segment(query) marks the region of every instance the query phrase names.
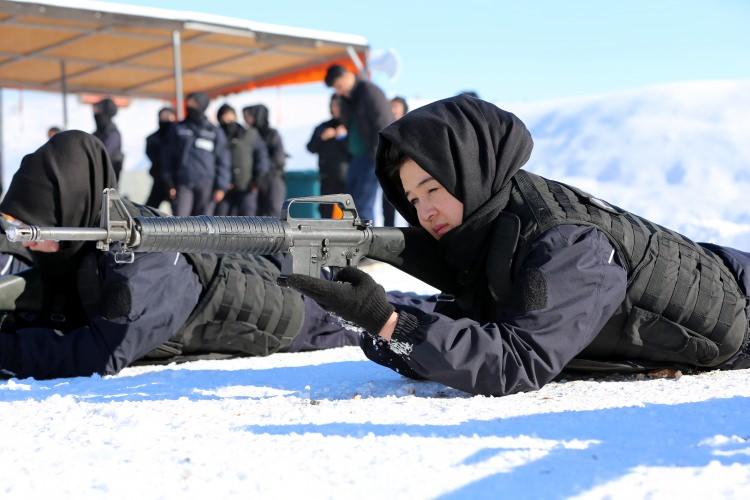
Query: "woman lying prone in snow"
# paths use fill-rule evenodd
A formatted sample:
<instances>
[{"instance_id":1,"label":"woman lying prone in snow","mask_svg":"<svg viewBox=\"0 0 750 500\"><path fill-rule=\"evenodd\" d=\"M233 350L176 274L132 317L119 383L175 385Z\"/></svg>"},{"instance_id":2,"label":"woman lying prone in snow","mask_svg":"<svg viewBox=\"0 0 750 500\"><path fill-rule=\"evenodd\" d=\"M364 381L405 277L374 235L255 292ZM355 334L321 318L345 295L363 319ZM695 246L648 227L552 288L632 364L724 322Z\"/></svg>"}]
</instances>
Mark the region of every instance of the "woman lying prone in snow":
<instances>
[{"instance_id":1,"label":"woman lying prone in snow","mask_svg":"<svg viewBox=\"0 0 750 500\"><path fill-rule=\"evenodd\" d=\"M410 304L395 304L369 276L354 268L343 269L335 283L294 274L288 282L324 307L365 328L371 337L362 343L366 356L407 376L432 380L475 394L500 395L539 389L565 369L643 370L666 367L708 369L750 368L747 304L750 255L730 248L696 243L679 234L605 202L578 189L522 170L534 146L529 132L517 117L475 97L457 96L415 110L381 131L377 157L377 174L388 199L411 225L423 227L433 243L409 253L402 268L407 271L431 261L432 274L418 276L444 291L434 308L415 298Z\"/></svg>"}]
</instances>

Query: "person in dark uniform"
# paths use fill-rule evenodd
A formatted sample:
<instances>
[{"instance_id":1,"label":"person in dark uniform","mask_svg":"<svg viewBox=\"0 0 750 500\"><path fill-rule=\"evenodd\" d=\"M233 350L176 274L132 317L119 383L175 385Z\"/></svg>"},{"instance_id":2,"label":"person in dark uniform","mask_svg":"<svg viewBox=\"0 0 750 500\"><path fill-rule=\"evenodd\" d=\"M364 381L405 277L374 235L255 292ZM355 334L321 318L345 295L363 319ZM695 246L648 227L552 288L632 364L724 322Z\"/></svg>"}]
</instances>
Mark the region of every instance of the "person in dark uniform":
<instances>
[{"instance_id":1,"label":"person in dark uniform","mask_svg":"<svg viewBox=\"0 0 750 500\"><path fill-rule=\"evenodd\" d=\"M258 215L263 216L280 217L282 208L286 197L286 185L284 171L287 155L284 148L281 136L278 131L270 126L268 107L262 105L254 105L243 108L243 116L249 128L255 128L266 145L271 164L271 169L257 180L258 190Z\"/></svg>"},{"instance_id":2,"label":"person in dark uniform","mask_svg":"<svg viewBox=\"0 0 750 500\"><path fill-rule=\"evenodd\" d=\"M234 108L227 104L222 104L217 113L217 119L227 138L231 154L232 180L226 198L216 207L215 215L248 216L253 216L257 215L258 195L258 188L256 184L256 180L266 175L270 168L270 161L266 145L255 128L245 128L237 122L237 116Z\"/></svg>"},{"instance_id":3,"label":"person in dark uniform","mask_svg":"<svg viewBox=\"0 0 750 500\"><path fill-rule=\"evenodd\" d=\"M231 160L226 138L222 129L209 122L205 115L210 100L206 93L199 92L188 94L186 101L187 118L176 125L168 140L165 152L165 166L163 175L170 194L173 214L182 216L193 215L212 215L216 205L222 201L231 182Z\"/></svg>"},{"instance_id":4,"label":"person in dark uniform","mask_svg":"<svg viewBox=\"0 0 750 500\"><path fill-rule=\"evenodd\" d=\"M342 107L342 120L348 129L348 146L351 157L348 169L347 192L351 195L362 218L375 221L375 204L378 192L378 183L375 174L375 156L379 131L393 121L390 105L382 90L375 84L360 77L340 65L332 65L327 70L324 80L326 86L331 88L341 97Z\"/></svg>"},{"instance_id":5,"label":"person in dark uniform","mask_svg":"<svg viewBox=\"0 0 750 500\"><path fill-rule=\"evenodd\" d=\"M407 302L394 302L370 277L353 268L344 268L334 282L293 275L288 283L344 318L364 327L370 335L361 344L366 356L409 377L436 381L470 393L499 396L538 389L566 370L633 371L664 368L696 370L750 368L750 344L747 297L750 290L750 253L710 244L700 244L580 190L522 170L534 146L529 132L519 118L480 99L462 95L416 109L381 132L377 155L377 174L384 191L401 215L424 236L406 245L403 268L445 292L435 300L413 298Z\"/></svg>"},{"instance_id":6,"label":"person in dark uniform","mask_svg":"<svg viewBox=\"0 0 750 500\"><path fill-rule=\"evenodd\" d=\"M360 333L347 328L308 299L304 300L296 291L276 285L279 270L272 258L243 255L222 256L168 253L136 254L133 264L117 264L110 253L97 251L92 242L65 242L43 241L24 244L31 250L34 270L40 273L42 289L37 311L6 312L0 326L0 370L5 376L46 378L112 374L135 362L164 362L208 354L227 356L267 355L280 350L295 351L358 344ZM0 207L4 220L37 225L91 227L99 224L103 188L114 187L115 175L102 143L79 130L60 133L23 160ZM158 217L162 215L152 208L125 201L127 209L133 216Z\"/></svg>"},{"instance_id":7,"label":"person in dark uniform","mask_svg":"<svg viewBox=\"0 0 750 500\"><path fill-rule=\"evenodd\" d=\"M340 97L335 94L331 96L330 107L331 119L319 124L315 129L307 146L308 151L318 155L318 163L320 182L320 191L322 195L346 193L347 189L347 174L349 159L346 128L340 119ZM332 213L332 205L320 204L319 209L322 218L330 218Z\"/></svg>"},{"instance_id":8,"label":"person in dark uniform","mask_svg":"<svg viewBox=\"0 0 750 500\"><path fill-rule=\"evenodd\" d=\"M151 166L149 173L153 180L152 188L146 203L146 205L158 208L162 202L170 200L169 189L164 180L164 158L166 145L173 127L176 121L176 114L174 109L170 107L163 107L158 114L158 130L149 135L146 140L146 154L151 162Z\"/></svg>"},{"instance_id":9,"label":"person in dark uniform","mask_svg":"<svg viewBox=\"0 0 750 500\"><path fill-rule=\"evenodd\" d=\"M103 142L110 157L117 181L119 180L124 161L124 155L122 152L122 142L119 130L113 120L118 110L117 104L110 98L104 98L97 102L93 107L94 117L96 129L93 135Z\"/></svg>"}]
</instances>

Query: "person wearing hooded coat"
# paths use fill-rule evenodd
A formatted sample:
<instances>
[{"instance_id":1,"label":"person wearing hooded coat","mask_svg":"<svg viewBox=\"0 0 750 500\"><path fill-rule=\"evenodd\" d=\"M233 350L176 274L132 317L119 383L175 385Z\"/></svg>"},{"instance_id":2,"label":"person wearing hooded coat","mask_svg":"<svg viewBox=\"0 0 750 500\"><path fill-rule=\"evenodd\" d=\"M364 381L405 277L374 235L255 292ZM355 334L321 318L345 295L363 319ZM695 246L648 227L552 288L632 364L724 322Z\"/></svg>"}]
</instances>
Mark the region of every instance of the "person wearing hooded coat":
<instances>
[{"instance_id":1,"label":"person wearing hooded coat","mask_svg":"<svg viewBox=\"0 0 750 500\"><path fill-rule=\"evenodd\" d=\"M748 303L750 254L718 245L694 243L687 238L571 186L523 170L534 143L524 124L514 115L476 98L460 95L415 110L382 131L377 156L377 175L387 197L422 237L407 241L401 268L444 291L439 297L393 302L373 280L354 268L344 268L334 282L292 275L287 283L332 311L368 330L361 347L369 358L412 378L433 380L470 393L499 396L538 389L567 369L593 371L636 371L662 368L701 369L750 368L750 342L748 334Z\"/></svg>"},{"instance_id":2,"label":"person wearing hooded coat","mask_svg":"<svg viewBox=\"0 0 750 500\"><path fill-rule=\"evenodd\" d=\"M175 123L176 119L176 114L173 108L169 107L164 107L158 111L158 129L147 137L146 142L146 154L151 162L151 166L149 173L153 180L152 188L148 198L147 197L146 205L158 208L162 202L170 200L169 187L165 185L163 172L164 166L163 164L164 156L163 152L167 145L171 130Z\"/></svg>"},{"instance_id":3,"label":"person wearing hooded coat","mask_svg":"<svg viewBox=\"0 0 750 500\"><path fill-rule=\"evenodd\" d=\"M0 370L5 376L46 378L112 374L135 362L167 362L205 355L224 357L270 354L279 350L300 351L359 343L359 333L346 328L311 301L275 283L279 270L273 259L246 255L206 255L167 253L136 254L133 264L117 264L111 253L96 251L93 242L41 242L23 243L31 253L34 268L41 274L42 298L34 311L6 312L0 327ZM22 223L46 226L98 227L104 188L114 187L115 175L103 145L92 136L77 130L59 133L35 152L24 158L0 206L4 219ZM131 216L156 217L163 215L152 208L124 201Z\"/></svg>"},{"instance_id":4,"label":"person wearing hooded coat","mask_svg":"<svg viewBox=\"0 0 750 500\"><path fill-rule=\"evenodd\" d=\"M182 216L197 215L213 215L216 204L222 201L231 183L231 158L225 134L220 128L212 124L204 115L210 101L208 94L201 92L188 94L186 101L187 117L175 126L169 136L165 153L163 174L165 183L169 190L173 214Z\"/></svg>"},{"instance_id":5,"label":"person wearing hooded coat","mask_svg":"<svg viewBox=\"0 0 750 500\"><path fill-rule=\"evenodd\" d=\"M104 98L93 105L94 117L96 128L93 135L102 141L110 157L117 181L119 180L124 161L124 155L122 152L122 142L119 130L113 121L114 116L117 114L118 108L117 104L110 98Z\"/></svg>"},{"instance_id":6,"label":"person wearing hooded coat","mask_svg":"<svg viewBox=\"0 0 750 500\"><path fill-rule=\"evenodd\" d=\"M280 217L282 208L286 197L286 184L284 174L284 168L287 157L279 131L270 126L268 107L259 104L243 107L243 115L248 126L257 130L267 149L271 164L271 168L266 174L259 177L256 183L258 187L258 216Z\"/></svg>"},{"instance_id":7,"label":"person wearing hooded coat","mask_svg":"<svg viewBox=\"0 0 750 500\"><path fill-rule=\"evenodd\" d=\"M328 67L324 80L326 86L332 88L341 98L341 119L348 131L348 139L347 143L350 155L350 159L347 175L347 191L352 197L362 219L375 220L375 207L378 191L378 183L375 174L375 157L379 131L393 121L393 117L388 99L380 88L370 81L340 65L335 64Z\"/></svg>"},{"instance_id":8,"label":"person wearing hooded coat","mask_svg":"<svg viewBox=\"0 0 750 500\"><path fill-rule=\"evenodd\" d=\"M236 121L236 112L230 105L224 104L217 110L217 120L227 138L231 154L232 168L232 178L230 189L225 198L216 208L215 215L246 216L257 216L258 196L258 189L254 180L263 176L270 170L270 161L267 149L257 130L253 128L246 129Z\"/></svg>"},{"instance_id":9,"label":"person wearing hooded coat","mask_svg":"<svg viewBox=\"0 0 750 500\"><path fill-rule=\"evenodd\" d=\"M348 151L346 127L341 120L341 99L338 95L332 94L330 102L331 119L322 122L315 128L307 145L307 150L311 153L318 155L318 164L320 183L320 194L324 195L344 193L347 191L347 174L350 156ZM332 205L320 204L319 209L322 218L330 218L333 212Z\"/></svg>"}]
</instances>

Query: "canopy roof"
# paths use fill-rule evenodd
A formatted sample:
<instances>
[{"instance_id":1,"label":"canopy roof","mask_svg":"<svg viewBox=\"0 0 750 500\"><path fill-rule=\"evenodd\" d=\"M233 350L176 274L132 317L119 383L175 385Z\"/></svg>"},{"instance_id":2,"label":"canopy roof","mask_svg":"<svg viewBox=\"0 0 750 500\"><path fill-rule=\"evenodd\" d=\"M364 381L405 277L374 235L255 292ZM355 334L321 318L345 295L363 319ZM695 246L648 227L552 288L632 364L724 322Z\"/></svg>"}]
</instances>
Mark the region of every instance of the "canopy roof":
<instances>
[{"instance_id":1,"label":"canopy roof","mask_svg":"<svg viewBox=\"0 0 750 500\"><path fill-rule=\"evenodd\" d=\"M368 46L365 37L281 26L211 15L92 1L50 1L0 0L0 87L30 88L40 90L106 94L173 99L176 92L173 54L174 32L181 49L182 90L186 93L199 90L208 92L213 96L265 86L321 81L328 64L337 63L356 69L351 55L364 62ZM67 89L63 88L63 67Z\"/></svg>"}]
</instances>

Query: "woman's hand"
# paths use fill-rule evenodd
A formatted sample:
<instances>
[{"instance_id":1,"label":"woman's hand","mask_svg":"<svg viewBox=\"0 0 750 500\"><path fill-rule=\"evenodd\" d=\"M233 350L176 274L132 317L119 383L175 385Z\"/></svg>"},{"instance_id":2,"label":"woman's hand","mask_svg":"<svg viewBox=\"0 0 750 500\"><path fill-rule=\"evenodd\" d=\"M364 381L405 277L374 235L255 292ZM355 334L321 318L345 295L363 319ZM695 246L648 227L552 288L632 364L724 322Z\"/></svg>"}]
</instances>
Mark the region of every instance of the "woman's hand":
<instances>
[{"instance_id":1,"label":"woman's hand","mask_svg":"<svg viewBox=\"0 0 750 500\"><path fill-rule=\"evenodd\" d=\"M314 300L325 309L363 328L371 334L378 334L389 341L397 320L398 315L392 305L388 302L385 290L366 273L354 267L345 267L336 276L336 281L330 281L299 274L293 274L287 277L286 284L294 288L304 295Z\"/></svg>"}]
</instances>

